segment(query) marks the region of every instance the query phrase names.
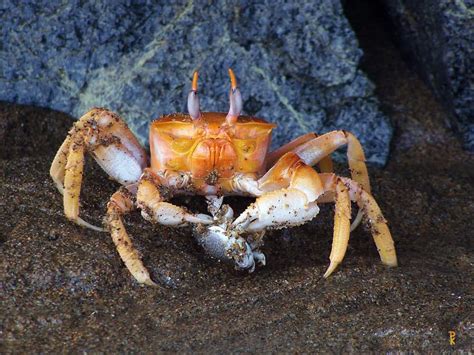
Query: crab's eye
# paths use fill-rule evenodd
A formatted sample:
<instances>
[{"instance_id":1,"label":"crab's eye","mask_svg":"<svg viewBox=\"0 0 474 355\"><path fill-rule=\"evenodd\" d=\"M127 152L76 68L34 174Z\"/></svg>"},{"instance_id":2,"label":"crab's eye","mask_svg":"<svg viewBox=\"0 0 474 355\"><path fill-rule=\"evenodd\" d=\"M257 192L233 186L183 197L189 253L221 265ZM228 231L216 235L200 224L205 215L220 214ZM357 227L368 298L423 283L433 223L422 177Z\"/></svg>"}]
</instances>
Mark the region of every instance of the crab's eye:
<instances>
[{"instance_id":1,"label":"crab's eye","mask_svg":"<svg viewBox=\"0 0 474 355\"><path fill-rule=\"evenodd\" d=\"M184 153L189 151L193 145L195 141L193 139L183 138L174 138L171 144L171 148L174 152L179 153Z\"/></svg>"}]
</instances>

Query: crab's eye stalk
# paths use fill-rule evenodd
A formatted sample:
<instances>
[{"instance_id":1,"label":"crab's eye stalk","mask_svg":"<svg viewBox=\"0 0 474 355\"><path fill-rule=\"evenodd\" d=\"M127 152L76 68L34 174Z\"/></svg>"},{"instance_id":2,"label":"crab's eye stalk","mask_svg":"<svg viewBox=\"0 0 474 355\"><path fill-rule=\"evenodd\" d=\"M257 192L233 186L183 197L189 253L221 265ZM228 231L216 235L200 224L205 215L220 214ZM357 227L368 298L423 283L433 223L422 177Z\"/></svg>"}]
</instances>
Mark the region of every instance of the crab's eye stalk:
<instances>
[{"instance_id":1,"label":"crab's eye stalk","mask_svg":"<svg viewBox=\"0 0 474 355\"><path fill-rule=\"evenodd\" d=\"M197 91L198 76L198 72L196 71L195 70L193 77L192 84L192 88L188 96L187 104L188 108L188 112L193 120L197 120L197 119L201 118L201 115L199 99Z\"/></svg>"},{"instance_id":2,"label":"crab's eye stalk","mask_svg":"<svg viewBox=\"0 0 474 355\"><path fill-rule=\"evenodd\" d=\"M225 121L229 124L232 124L237 121L238 118L241 113L243 104L242 103L242 99L240 91L237 85L237 81L233 72L229 67L229 74L231 82L231 88L229 97L230 101L230 108Z\"/></svg>"}]
</instances>

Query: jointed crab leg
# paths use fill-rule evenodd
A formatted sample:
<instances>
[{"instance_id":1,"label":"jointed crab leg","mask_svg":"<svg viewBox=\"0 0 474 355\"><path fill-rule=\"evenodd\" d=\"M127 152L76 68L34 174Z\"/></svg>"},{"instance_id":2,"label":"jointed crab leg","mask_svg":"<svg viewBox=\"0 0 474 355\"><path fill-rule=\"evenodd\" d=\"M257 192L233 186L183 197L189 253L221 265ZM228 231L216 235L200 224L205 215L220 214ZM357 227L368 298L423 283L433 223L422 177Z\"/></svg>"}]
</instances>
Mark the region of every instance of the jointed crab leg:
<instances>
[{"instance_id":1,"label":"jointed crab leg","mask_svg":"<svg viewBox=\"0 0 474 355\"><path fill-rule=\"evenodd\" d=\"M397 258L393 240L389 229L380 209L372 195L363 189L362 186L355 181L344 177L338 177L333 174L319 174L324 185L325 191L341 191L338 198L342 198L343 188L340 184L341 181L347 189L351 200L357 203L360 209L366 217L370 226L372 234L380 256L382 263L389 266L397 266ZM344 257L347 244L338 242L333 244L333 249L331 253L331 264L330 268L332 273L331 265ZM340 234L340 241L344 240L342 231ZM336 218L339 218L339 221L343 221L343 217L338 217L336 212ZM346 203L343 201L338 201L341 205ZM327 271L325 277L329 276Z\"/></svg>"},{"instance_id":2,"label":"jointed crab leg","mask_svg":"<svg viewBox=\"0 0 474 355\"><path fill-rule=\"evenodd\" d=\"M107 212L106 223L118 252L120 256L127 268L138 282L152 286L156 285L152 280L147 269L145 267L142 262L138 252L133 246L132 242L123 224L122 215L131 212L134 208L134 204L132 198L133 194L136 194L136 185L132 185L127 188L123 187L112 196L107 206Z\"/></svg>"},{"instance_id":3,"label":"jointed crab leg","mask_svg":"<svg viewBox=\"0 0 474 355\"><path fill-rule=\"evenodd\" d=\"M164 201L165 197L169 198L171 196L161 196L160 187L163 192L166 189L160 185L159 178L150 171L146 169L138 184L130 185L127 188L123 187L113 195L108 204L107 211L106 223L118 252L129 271L139 283L150 285L156 285L152 280L149 273L143 264L139 255L138 251L134 248L125 228L122 219L123 215L130 212L136 208L133 201L135 194L137 200L136 204L142 211L142 215L147 219L151 221L166 225L178 226L184 226L188 223L196 223L209 224L214 221L210 216L204 215L194 215L187 212L182 208Z\"/></svg>"},{"instance_id":4,"label":"jointed crab leg","mask_svg":"<svg viewBox=\"0 0 474 355\"><path fill-rule=\"evenodd\" d=\"M352 179L360 184L366 192L370 193L370 183L367 168L365 162L365 156L361 144L354 135L346 131L332 131L308 141L294 149L293 152L299 155L304 162L310 166L314 165L343 145L347 145L347 154L348 162L351 173Z\"/></svg>"},{"instance_id":5,"label":"jointed crab leg","mask_svg":"<svg viewBox=\"0 0 474 355\"><path fill-rule=\"evenodd\" d=\"M177 226L178 227L185 226L191 223L211 224L213 221L212 217L204 214L190 214L183 208L164 201L171 196L164 196L164 192L166 189L152 171L146 170L138 184L137 203L142 211L142 216L147 220L165 225Z\"/></svg>"},{"instance_id":6,"label":"jointed crab leg","mask_svg":"<svg viewBox=\"0 0 474 355\"><path fill-rule=\"evenodd\" d=\"M336 206L333 242L330 258L330 265L323 277L328 277L337 267L343 259L347 249L350 234L351 200L357 203L360 209L366 216L370 224L373 237L383 264L390 266L397 266L397 259L393 241L385 220L376 202L370 193L364 190L360 184L348 178L339 177L334 174L326 173L319 174L309 166L294 152L288 152L280 158L276 164L258 181L258 187L263 193L233 222L233 226L246 232L255 232L269 228L282 228L297 225L310 220L315 217L319 210L316 202L331 202L323 198L328 194L335 194Z\"/></svg>"},{"instance_id":7,"label":"jointed crab leg","mask_svg":"<svg viewBox=\"0 0 474 355\"><path fill-rule=\"evenodd\" d=\"M330 257L330 265L324 275L325 278L329 277L342 261L346 252L349 240L350 233L351 203L349 194L347 188L339 178L336 184L336 189L334 227L332 247Z\"/></svg>"},{"instance_id":8,"label":"jointed crab leg","mask_svg":"<svg viewBox=\"0 0 474 355\"><path fill-rule=\"evenodd\" d=\"M299 155L305 163L312 166L319 162L343 145L347 145L347 157L352 179L361 185L364 190L369 193L371 192L369 177L365 161L365 157L362 146L355 136L350 132L338 130L330 132L309 141L308 141L292 150ZM359 211L351 226L351 232L359 225L363 214Z\"/></svg>"},{"instance_id":9,"label":"jointed crab leg","mask_svg":"<svg viewBox=\"0 0 474 355\"><path fill-rule=\"evenodd\" d=\"M104 109L96 108L88 112L76 122L58 151L50 169L50 173L59 190L63 195L65 216L80 225L97 230L103 230L82 220L79 216L79 200L85 156L85 152L90 152L98 163L110 176L121 184L126 185L137 182L143 170L147 164L147 160L145 152L124 122L116 115Z\"/></svg>"},{"instance_id":10,"label":"jointed crab leg","mask_svg":"<svg viewBox=\"0 0 474 355\"><path fill-rule=\"evenodd\" d=\"M268 169L270 168L285 154L289 152L294 150L305 143L318 137L318 135L314 133L308 133L301 136L273 151L268 154L266 161ZM333 164L330 155L328 155L320 160L318 164L321 172L325 173L329 173L333 172Z\"/></svg>"},{"instance_id":11,"label":"jointed crab leg","mask_svg":"<svg viewBox=\"0 0 474 355\"><path fill-rule=\"evenodd\" d=\"M51 166L50 170L50 174L58 189L61 194L63 194L64 186L65 169L69 152L71 141L71 137L68 135L60 147L56 154Z\"/></svg>"},{"instance_id":12,"label":"jointed crab leg","mask_svg":"<svg viewBox=\"0 0 474 355\"><path fill-rule=\"evenodd\" d=\"M79 201L80 187L82 183L82 178L84 163L84 145L81 141L81 137L78 137L71 142L66 164L65 168L63 196L64 212L66 217L74 221L79 225L93 229L93 230L102 231L103 229L90 224L79 217Z\"/></svg>"}]
</instances>

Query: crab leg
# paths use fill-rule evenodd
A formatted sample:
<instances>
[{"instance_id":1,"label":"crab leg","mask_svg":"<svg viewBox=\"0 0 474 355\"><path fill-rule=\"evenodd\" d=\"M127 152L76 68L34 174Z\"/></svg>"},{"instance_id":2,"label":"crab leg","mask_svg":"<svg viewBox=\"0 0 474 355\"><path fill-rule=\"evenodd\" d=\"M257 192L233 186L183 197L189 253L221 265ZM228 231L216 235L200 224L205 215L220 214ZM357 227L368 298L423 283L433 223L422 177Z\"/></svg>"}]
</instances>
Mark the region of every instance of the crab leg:
<instances>
[{"instance_id":1,"label":"crab leg","mask_svg":"<svg viewBox=\"0 0 474 355\"><path fill-rule=\"evenodd\" d=\"M282 156L288 152L293 151L298 147L305 143L318 137L318 135L314 133L308 133L299 137L279 148L274 151L270 152L267 158L267 166L270 167L274 165ZM333 164L330 155L328 155L320 160L318 164L321 172L325 173L329 173L333 172Z\"/></svg>"},{"instance_id":2,"label":"crab leg","mask_svg":"<svg viewBox=\"0 0 474 355\"><path fill-rule=\"evenodd\" d=\"M343 189L339 182L342 182L347 189L351 200L357 203L361 211L365 214L370 226L372 235L381 259L382 263L389 266L397 266L397 258L393 240L389 229L380 209L372 195L363 189L362 186L355 181L348 178L338 177L333 174L319 174L324 185L325 191L336 191L340 190L341 192L337 198L341 198ZM340 241L333 243L333 249L331 253L331 264L325 275L326 278L338 264L336 264L333 269L332 265L342 259L345 253L346 245ZM343 221L342 217L338 217L336 209L336 217ZM343 240L341 232L340 240ZM341 205L346 202L340 201Z\"/></svg>"},{"instance_id":3,"label":"crab leg","mask_svg":"<svg viewBox=\"0 0 474 355\"><path fill-rule=\"evenodd\" d=\"M136 204L142 211L142 216L148 220L157 222L166 225L183 226L189 223L196 223L209 224L213 222L212 217L205 215L194 215L187 212L182 208L174 205L170 203L164 202L164 197L169 198L169 195L163 196L166 189L160 183L158 177L150 171L146 169L137 185L135 184L123 187L112 196L107 206L107 211L106 224L119 254L128 269L136 280L141 284L156 285L151 278L149 273L143 264L138 251L134 248L131 240L126 231L122 218L123 215L132 211L135 207L133 200L135 195L137 200Z\"/></svg>"},{"instance_id":4,"label":"crab leg","mask_svg":"<svg viewBox=\"0 0 474 355\"><path fill-rule=\"evenodd\" d=\"M332 247L330 257L330 265L324 275L325 278L329 277L342 261L345 255L348 245L350 233L351 205L350 197L347 188L340 179L336 184L336 199L335 210L334 227Z\"/></svg>"},{"instance_id":5,"label":"crab leg","mask_svg":"<svg viewBox=\"0 0 474 355\"><path fill-rule=\"evenodd\" d=\"M137 196L137 203L142 211L142 216L147 220L165 225L181 227L193 223L211 224L213 221L213 217L203 214L192 214L180 207L164 201L170 197L165 195L169 193L154 173L149 170L146 170L139 182Z\"/></svg>"},{"instance_id":6,"label":"crab leg","mask_svg":"<svg viewBox=\"0 0 474 355\"><path fill-rule=\"evenodd\" d=\"M247 232L257 232L263 230L268 227L273 228L284 228L289 226L300 225L310 220L316 216L319 211L316 200L324 191L319 175L316 171L302 161L295 153L289 152L279 159L276 165L265 174L258 182L258 187L265 192L241 214L233 223L236 228L244 230Z\"/></svg>"},{"instance_id":7,"label":"crab leg","mask_svg":"<svg viewBox=\"0 0 474 355\"><path fill-rule=\"evenodd\" d=\"M140 283L155 286L157 285L152 280L148 271L143 264L138 251L134 248L131 240L126 231L122 218L123 215L134 210L134 204L132 198L133 194L136 194L136 185L132 185L127 188L123 187L112 196L107 206L106 224L111 234L114 243L120 256L127 268L136 280Z\"/></svg>"},{"instance_id":8,"label":"crab leg","mask_svg":"<svg viewBox=\"0 0 474 355\"><path fill-rule=\"evenodd\" d=\"M371 193L369 177L365 161L365 157L362 146L355 136L350 132L338 130L330 132L308 141L292 150L299 155L306 164L313 166L329 155L343 145L347 145L347 157L352 179L361 185L364 190L369 193ZM359 211L351 226L351 232L360 224L363 212Z\"/></svg>"},{"instance_id":9,"label":"crab leg","mask_svg":"<svg viewBox=\"0 0 474 355\"><path fill-rule=\"evenodd\" d=\"M136 183L147 164L147 160L145 152L124 122L116 115L104 109L96 108L88 112L76 122L58 151L50 169L50 174L58 189L63 195L64 210L66 217L80 225L97 230L103 230L82 220L79 216L79 201L85 157L85 152L90 152L98 163L106 172L109 176L123 185Z\"/></svg>"},{"instance_id":10,"label":"crab leg","mask_svg":"<svg viewBox=\"0 0 474 355\"><path fill-rule=\"evenodd\" d=\"M56 154L51 166L50 170L50 174L58 189L61 194L63 194L64 184L65 170L68 156L71 143L71 137L68 135L60 147Z\"/></svg>"},{"instance_id":11,"label":"crab leg","mask_svg":"<svg viewBox=\"0 0 474 355\"><path fill-rule=\"evenodd\" d=\"M80 225L97 231L103 231L103 229L90 224L79 217L79 201L80 187L82 182L82 178L84 163L84 146L80 139L76 139L75 141L71 142L66 165L64 168L65 172L64 181L63 196L64 212L66 217Z\"/></svg>"}]
</instances>

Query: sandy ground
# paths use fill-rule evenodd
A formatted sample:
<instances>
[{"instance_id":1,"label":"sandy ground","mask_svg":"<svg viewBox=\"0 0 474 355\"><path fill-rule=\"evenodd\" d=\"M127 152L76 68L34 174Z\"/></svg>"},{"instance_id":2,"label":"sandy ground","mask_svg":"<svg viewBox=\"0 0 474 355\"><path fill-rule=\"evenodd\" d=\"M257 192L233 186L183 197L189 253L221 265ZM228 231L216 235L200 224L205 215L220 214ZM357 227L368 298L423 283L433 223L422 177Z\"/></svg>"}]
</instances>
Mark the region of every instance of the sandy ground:
<instances>
[{"instance_id":1,"label":"sandy ground","mask_svg":"<svg viewBox=\"0 0 474 355\"><path fill-rule=\"evenodd\" d=\"M63 217L61 199L48 175L49 164L73 120L67 115L39 108L0 104L0 221L1 353L34 351L41 352L143 351L254 352L261 351L316 352L411 350L426 351L473 350L473 260L472 247L474 207L473 192L474 156L463 151L459 142L445 126L447 115L425 86L405 64L378 24L361 29L357 19L353 20L367 54L364 67L376 84L383 109L392 119L396 129L391 160L385 169L370 169L374 193L390 225L397 246L400 267L392 269L381 266L368 229L360 228L353 233L344 263L329 280L320 279L327 266L331 243L333 207L324 205L319 217L303 227L269 233L264 248L268 264L252 274L240 273L203 255L188 229L177 230L148 224L136 213L127 218L128 229L154 278L163 284L159 288L141 287L133 281L118 256L109 235L83 229L70 223ZM89 159L83 193L83 217L100 224L107 199L118 188ZM194 209L203 209L203 200L180 200ZM249 202L233 198L230 203L241 209ZM449 330L456 333L455 345L449 345Z\"/></svg>"}]
</instances>

